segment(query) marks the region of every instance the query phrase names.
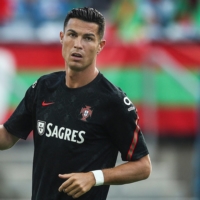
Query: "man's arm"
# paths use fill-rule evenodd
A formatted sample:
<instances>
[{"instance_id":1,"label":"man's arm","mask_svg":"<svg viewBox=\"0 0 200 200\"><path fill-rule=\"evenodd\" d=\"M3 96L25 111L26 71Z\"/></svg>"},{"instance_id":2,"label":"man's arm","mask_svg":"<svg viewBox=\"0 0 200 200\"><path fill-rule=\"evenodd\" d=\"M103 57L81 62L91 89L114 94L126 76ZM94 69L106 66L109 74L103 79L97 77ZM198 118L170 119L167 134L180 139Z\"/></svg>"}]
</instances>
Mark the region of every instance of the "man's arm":
<instances>
[{"instance_id":1,"label":"man's arm","mask_svg":"<svg viewBox=\"0 0 200 200\"><path fill-rule=\"evenodd\" d=\"M132 161L122 164L111 169L106 169L102 170L104 175L104 185L118 185L130 183L135 182L146 179L148 178L151 172L151 162L149 156L149 155L146 156L136 161Z\"/></svg>"},{"instance_id":2,"label":"man's arm","mask_svg":"<svg viewBox=\"0 0 200 200\"><path fill-rule=\"evenodd\" d=\"M7 131L3 125L0 125L0 150L5 150L11 148L19 139L19 138L13 135L8 132Z\"/></svg>"},{"instance_id":3,"label":"man's arm","mask_svg":"<svg viewBox=\"0 0 200 200\"><path fill-rule=\"evenodd\" d=\"M104 185L116 185L130 183L146 179L148 178L151 172L151 162L149 156L149 155L146 156L136 161L131 161L120 165L110 169L103 169L104 181ZM66 193L74 198L78 198L79 197L90 190L95 184L95 180L94 176L92 172L87 172L89 173L76 173L60 175L58 176L63 179L67 179L59 188L60 193L61 192L65 192Z\"/></svg>"}]
</instances>

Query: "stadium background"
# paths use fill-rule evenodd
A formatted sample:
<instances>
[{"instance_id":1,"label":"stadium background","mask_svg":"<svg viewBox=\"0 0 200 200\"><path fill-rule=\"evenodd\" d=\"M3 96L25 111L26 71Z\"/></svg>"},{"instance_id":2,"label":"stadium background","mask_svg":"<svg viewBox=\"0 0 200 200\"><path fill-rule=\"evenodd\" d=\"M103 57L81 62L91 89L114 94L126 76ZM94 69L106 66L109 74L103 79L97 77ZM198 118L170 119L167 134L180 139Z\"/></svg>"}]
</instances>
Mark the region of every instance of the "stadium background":
<instances>
[{"instance_id":1,"label":"stadium background","mask_svg":"<svg viewBox=\"0 0 200 200\"><path fill-rule=\"evenodd\" d=\"M15 66L15 74L11 81L13 87L7 92L9 96L6 115L0 118L2 122L6 120L18 104L29 86L42 75L57 70L63 70L64 62L61 56L61 47L59 43L59 32L62 28L62 23L67 11L74 7L87 6L95 7L105 15L107 22L105 38L108 44L98 57L97 65L101 72L112 82L124 90L138 109L141 127L147 140L152 158L153 170L152 176L147 181L118 187L112 185L108 200L115 199L125 200L137 198L142 200L159 199L200 199L200 160L199 155L200 149L198 121L199 94L200 42L200 0L134 0L86 1L54 0L50 1L44 0L0 0L0 49L7 50L14 60ZM13 149L0 153L0 199L30 199L31 183L31 171L32 139L31 134L27 142L21 141Z\"/></svg>"}]
</instances>

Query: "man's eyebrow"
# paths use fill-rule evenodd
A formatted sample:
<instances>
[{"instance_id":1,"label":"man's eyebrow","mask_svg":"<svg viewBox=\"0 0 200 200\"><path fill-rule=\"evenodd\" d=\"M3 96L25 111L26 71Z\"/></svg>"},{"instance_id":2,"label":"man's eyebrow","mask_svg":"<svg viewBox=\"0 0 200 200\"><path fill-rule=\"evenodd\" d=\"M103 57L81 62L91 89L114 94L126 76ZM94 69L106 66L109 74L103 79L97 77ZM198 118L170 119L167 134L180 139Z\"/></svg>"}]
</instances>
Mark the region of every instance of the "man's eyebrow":
<instances>
[{"instance_id":1,"label":"man's eyebrow","mask_svg":"<svg viewBox=\"0 0 200 200\"><path fill-rule=\"evenodd\" d=\"M84 36L96 37L95 36L95 34L91 33L85 33ZM77 34L77 32L76 31L72 29L68 29L67 32L72 32Z\"/></svg>"},{"instance_id":2,"label":"man's eyebrow","mask_svg":"<svg viewBox=\"0 0 200 200\"><path fill-rule=\"evenodd\" d=\"M68 29L70 30L67 30L67 32L72 32L76 33L77 32L72 29Z\"/></svg>"},{"instance_id":3,"label":"man's eyebrow","mask_svg":"<svg viewBox=\"0 0 200 200\"><path fill-rule=\"evenodd\" d=\"M91 33L87 33L83 35L88 36L96 37L95 36L95 34Z\"/></svg>"}]
</instances>

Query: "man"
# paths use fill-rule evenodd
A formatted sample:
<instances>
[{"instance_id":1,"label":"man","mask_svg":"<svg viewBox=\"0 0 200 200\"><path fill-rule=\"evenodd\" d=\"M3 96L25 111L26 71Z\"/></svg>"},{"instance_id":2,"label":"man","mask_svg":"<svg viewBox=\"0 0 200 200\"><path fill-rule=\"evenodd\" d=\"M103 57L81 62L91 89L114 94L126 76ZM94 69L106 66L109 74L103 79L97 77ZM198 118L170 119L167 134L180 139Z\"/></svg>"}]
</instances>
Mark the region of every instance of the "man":
<instances>
[{"instance_id":1,"label":"man","mask_svg":"<svg viewBox=\"0 0 200 200\"><path fill-rule=\"evenodd\" d=\"M62 45L62 55L65 61L65 72L58 72L43 76L28 89L24 98L8 121L0 127L0 146L2 150L12 147L19 139L26 139L32 129L34 133L34 143L35 147L33 165L33 173L32 200L69 200L74 198L78 198L84 200L105 200L109 189L109 185L113 185L130 183L148 178L151 171L151 164L146 145L142 134L138 125L138 118L135 107L123 92L112 84L100 73L96 67L96 58L105 45L105 40L103 39L105 23L104 17L96 10L92 8L80 8L71 10L66 17L64 24L64 31L60 33L60 41ZM119 150L123 160L127 162L114 168L117 156Z\"/></svg>"}]
</instances>

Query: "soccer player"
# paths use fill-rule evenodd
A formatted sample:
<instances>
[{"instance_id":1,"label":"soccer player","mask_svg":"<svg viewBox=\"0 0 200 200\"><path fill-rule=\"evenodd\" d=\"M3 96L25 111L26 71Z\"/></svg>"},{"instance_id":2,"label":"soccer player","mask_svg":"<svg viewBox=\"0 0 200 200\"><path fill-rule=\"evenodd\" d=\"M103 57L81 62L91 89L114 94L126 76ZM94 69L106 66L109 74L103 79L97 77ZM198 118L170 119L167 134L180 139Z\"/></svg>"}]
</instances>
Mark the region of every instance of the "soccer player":
<instances>
[{"instance_id":1,"label":"soccer player","mask_svg":"<svg viewBox=\"0 0 200 200\"><path fill-rule=\"evenodd\" d=\"M149 177L151 170L151 164L147 147L138 123L138 116L135 107L126 95L122 91L107 80L99 71L96 66L96 61L97 55L103 48L106 42L103 38L105 25L105 20L102 14L93 8L78 8L70 11L66 17L64 23L64 30L60 34L60 40L62 47L62 53L65 63L65 71L52 73L41 77L28 89L22 101L9 119L0 128L0 149L4 150L10 148L20 139L26 139L32 130L34 134L34 152L33 169L32 200L70 200L76 198L83 200L105 200L109 189L109 185L114 185L130 183L142 180ZM119 151L122 159L125 163L115 167L116 159Z\"/></svg>"}]
</instances>

